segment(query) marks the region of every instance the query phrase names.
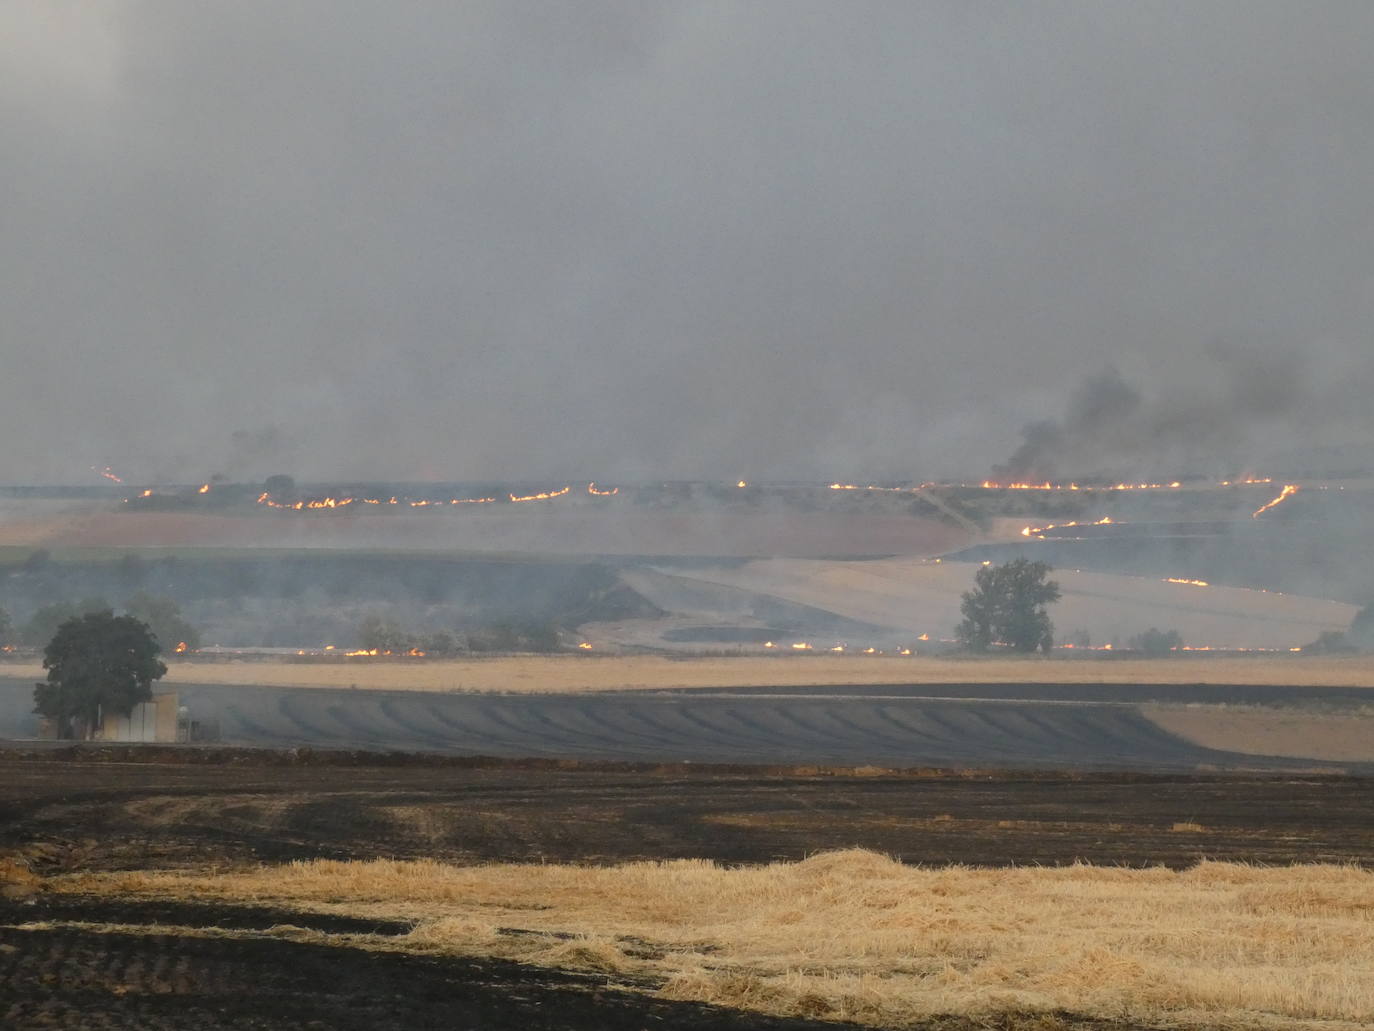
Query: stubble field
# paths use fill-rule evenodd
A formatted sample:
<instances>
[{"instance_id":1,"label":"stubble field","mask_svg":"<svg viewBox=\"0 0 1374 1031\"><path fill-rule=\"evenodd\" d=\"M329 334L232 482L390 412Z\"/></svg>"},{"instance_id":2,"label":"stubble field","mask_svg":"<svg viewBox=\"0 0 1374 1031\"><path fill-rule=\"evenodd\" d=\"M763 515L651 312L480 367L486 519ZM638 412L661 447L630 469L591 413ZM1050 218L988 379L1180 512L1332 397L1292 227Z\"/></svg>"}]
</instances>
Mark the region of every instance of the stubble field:
<instances>
[{"instance_id":1,"label":"stubble field","mask_svg":"<svg viewBox=\"0 0 1374 1031\"><path fill-rule=\"evenodd\" d=\"M0 924L0 1017L30 1027L297 1027L312 1019L327 1027L818 1027L839 1019L872 1026L1066 1028L1357 1026L1374 1018L1368 974L1374 887L1356 865L1374 853L1374 783L1357 777L1193 775L833 772L531 763L227 751L223 753L105 748L74 756L45 751L0 760L0 851L11 857Z\"/></svg>"},{"instance_id":2,"label":"stubble field","mask_svg":"<svg viewBox=\"0 0 1374 1031\"><path fill-rule=\"evenodd\" d=\"M550 693L712 687L965 683L1046 684L1242 684L1283 686L1374 687L1374 659L1367 655L1319 657L1283 654L1271 655L1088 659L1074 658L809 655L688 657L618 655L510 656L456 660L407 661L365 658L302 662L170 662L166 685L184 683L347 688L352 686L382 690ZM4 674L17 677L42 677L40 666L6 665Z\"/></svg>"}]
</instances>

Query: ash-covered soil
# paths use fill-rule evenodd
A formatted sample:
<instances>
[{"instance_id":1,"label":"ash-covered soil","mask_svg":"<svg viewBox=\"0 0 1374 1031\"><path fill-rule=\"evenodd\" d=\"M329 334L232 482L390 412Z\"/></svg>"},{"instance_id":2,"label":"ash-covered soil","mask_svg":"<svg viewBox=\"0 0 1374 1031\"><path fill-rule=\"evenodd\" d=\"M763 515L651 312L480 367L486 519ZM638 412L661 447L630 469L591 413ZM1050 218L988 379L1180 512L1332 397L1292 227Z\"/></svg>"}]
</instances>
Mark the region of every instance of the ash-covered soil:
<instances>
[{"instance_id":1,"label":"ash-covered soil","mask_svg":"<svg viewBox=\"0 0 1374 1031\"><path fill-rule=\"evenodd\" d=\"M696 1003L661 1000L644 993L653 985L616 985L600 975L537 968L507 961L404 955L264 937L214 938L145 931L105 932L76 927L29 929L0 926L0 1027L72 1031L297 1031L304 1028L319 1031L644 1031L833 1031L860 1025L776 1017ZM1147 1031L1139 1025L1083 1018L1068 1014L1012 1014L990 1018L942 1017L921 1026L926 1031ZM11 913L0 905L0 920L9 925Z\"/></svg>"},{"instance_id":2,"label":"ash-covered soil","mask_svg":"<svg viewBox=\"0 0 1374 1031\"><path fill-rule=\"evenodd\" d=\"M402 1031L427 1028L532 1031L567 1029L719 1028L815 1031L836 1026L808 1020L779 1019L699 1004L664 1001L607 983L606 977L523 966L512 962L404 955L264 937L215 938L149 931L98 931L77 927L28 929L0 926L0 1026L26 1029L180 1031L191 1029ZM8 925L14 916L1 910Z\"/></svg>"},{"instance_id":3,"label":"ash-covered soil","mask_svg":"<svg viewBox=\"0 0 1374 1031\"><path fill-rule=\"evenodd\" d=\"M1374 779L1306 774L1261 775L915 771L901 775L848 775L813 767L739 768L485 761L307 752L203 751L128 747L0 755L0 855L22 853L44 871L227 866L308 858L433 857L452 861L613 862L698 856L731 863L800 859L821 849L862 846L912 863L1061 864L1080 860L1106 864L1187 866L1202 857L1251 862L1367 862L1374 853Z\"/></svg>"}]
</instances>

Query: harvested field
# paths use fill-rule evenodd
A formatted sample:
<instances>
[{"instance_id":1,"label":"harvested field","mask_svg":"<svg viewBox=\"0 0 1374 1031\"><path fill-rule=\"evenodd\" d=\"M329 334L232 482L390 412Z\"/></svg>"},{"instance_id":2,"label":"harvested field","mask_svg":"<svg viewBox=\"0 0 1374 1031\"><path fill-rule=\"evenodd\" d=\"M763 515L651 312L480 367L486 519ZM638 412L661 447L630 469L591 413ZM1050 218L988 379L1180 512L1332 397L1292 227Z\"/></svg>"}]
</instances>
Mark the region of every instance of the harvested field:
<instances>
[{"instance_id":1,"label":"harvested field","mask_svg":"<svg viewBox=\"0 0 1374 1031\"><path fill-rule=\"evenodd\" d=\"M938 520L888 512L766 510L697 512L641 510L621 505L611 512L583 505L483 505L479 511L368 514L352 512L311 513L252 511L245 513L112 511L106 502L69 505L59 511L52 504L13 502L0 516L0 543L52 548L131 548L154 547L441 550L479 553L508 552L549 555L869 555L916 551L931 555L969 545L975 539L968 532Z\"/></svg>"},{"instance_id":2,"label":"harvested field","mask_svg":"<svg viewBox=\"0 0 1374 1031\"><path fill-rule=\"evenodd\" d=\"M705 591L746 592L752 596L803 606L912 637L925 631L933 638L946 637L959 622L960 595L969 588L979 564L971 562L935 561L906 555L867 561L842 561L800 558L764 559L737 565L685 570L630 570L625 580L662 609L680 613L729 603L727 598L702 597ZM1093 643L1122 642L1152 626L1179 629L1188 645L1221 648L1291 648L1312 642L1322 631L1346 629L1358 608L1331 600L1234 587L1166 581L1163 576L1190 578L1188 570L1171 570L1158 576L1131 576L1060 568L1052 578L1062 586L1062 599L1054 605L1053 618L1061 636L1081 631L1089 634Z\"/></svg>"},{"instance_id":3,"label":"harvested field","mask_svg":"<svg viewBox=\"0 0 1374 1031\"><path fill-rule=\"evenodd\" d=\"M1143 659L1038 657L1034 658L909 656L795 655L674 658L663 656L507 656L484 659L405 661L361 658L331 662L170 662L165 684L208 684L385 689L398 691L562 693L658 689L769 686L952 684L1238 684L1293 686L1374 687L1374 655L1312 657L1284 654ZM41 679L44 673L38 665L0 665L0 676L28 680Z\"/></svg>"},{"instance_id":4,"label":"harvested field","mask_svg":"<svg viewBox=\"0 0 1374 1031\"><path fill-rule=\"evenodd\" d=\"M1073 867L1016 870L914 869L867 850L822 853L802 862L732 870L699 859L602 867L542 865L454 866L430 861L357 863L322 860L213 876L161 873L75 875L52 882L57 893L139 900L214 900L413 923L413 929L374 945L386 950L504 959L621 977L663 998L707 1002L774 1013L909 1027L946 1013L981 1015L1074 1012L1092 1017L1172 1022L1185 1027L1272 1024L1316 1027L1327 1021L1374 1022L1374 874L1354 867L1306 866L1266 869L1210 861L1184 871Z\"/></svg>"},{"instance_id":5,"label":"harvested field","mask_svg":"<svg viewBox=\"0 0 1374 1031\"><path fill-rule=\"evenodd\" d=\"M1314 1014L1368 1020L1369 875L1348 867L1257 869L1196 862L1207 857L1244 863L1355 862L1374 854L1374 790L1361 778L1019 774L827 775L700 768L529 768L530 764L122 747L88 750L93 761L73 761L58 750L0 759L0 856L11 856L0 904L0 1024L52 1028L359 1028L748 1028L818 1031L836 1018L934 1030L1115 1031L1161 1026L1295 1027ZM858 846L937 869L911 869L869 852L815 853ZM783 859L794 865L723 870L706 861L757 864ZM1078 861L1175 869L1098 869L1070 865Z\"/></svg>"},{"instance_id":6,"label":"harvested field","mask_svg":"<svg viewBox=\"0 0 1374 1031\"><path fill-rule=\"evenodd\" d=\"M1145 716L1170 733L1204 747L1253 755L1300 757L1322 756L1330 760L1366 763L1374 762L1374 707L1339 713L1192 705L1188 706L1145 706L1142 711Z\"/></svg>"}]
</instances>

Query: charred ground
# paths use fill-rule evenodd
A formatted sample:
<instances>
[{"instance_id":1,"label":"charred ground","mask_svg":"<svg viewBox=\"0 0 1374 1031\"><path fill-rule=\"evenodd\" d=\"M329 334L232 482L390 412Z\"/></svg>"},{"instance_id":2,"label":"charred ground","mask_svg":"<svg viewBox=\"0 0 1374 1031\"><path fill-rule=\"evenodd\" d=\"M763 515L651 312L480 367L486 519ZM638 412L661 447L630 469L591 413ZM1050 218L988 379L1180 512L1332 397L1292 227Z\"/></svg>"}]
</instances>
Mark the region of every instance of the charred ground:
<instances>
[{"instance_id":1,"label":"charred ground","mask_svg":"<svg viewBox=\"0 0 1374 1031\"><path fill-rule=\"evenodd\" d=\"M871 777L860 771L522 762L370 754L98 747L10 753L0 758L0 856L39 877L66 872L155 868L226 869L315 857L361 859L426 856L455 861L590 862L698 856L735 864L801 858L823 849L857 845L888 852L910 863L1188 865L1203 857L1264 863L1365 862L1374 851L1374 792L1368 779L1309 775L1229 776L916 771ZM386 952L385 937L406 932L404 924L239 905L57 895L21 878L0 901L0 1022L34 1028L554 1028L766 1028L815 1031L830 1024L654 999L651 984L492 960L397 955ZM992 1025L960 1016L926 1025L952 1031L991 1026L1057 1031L1135 1027L1063 1014L1006 1015Z\"/></svg>"}]
</instances>

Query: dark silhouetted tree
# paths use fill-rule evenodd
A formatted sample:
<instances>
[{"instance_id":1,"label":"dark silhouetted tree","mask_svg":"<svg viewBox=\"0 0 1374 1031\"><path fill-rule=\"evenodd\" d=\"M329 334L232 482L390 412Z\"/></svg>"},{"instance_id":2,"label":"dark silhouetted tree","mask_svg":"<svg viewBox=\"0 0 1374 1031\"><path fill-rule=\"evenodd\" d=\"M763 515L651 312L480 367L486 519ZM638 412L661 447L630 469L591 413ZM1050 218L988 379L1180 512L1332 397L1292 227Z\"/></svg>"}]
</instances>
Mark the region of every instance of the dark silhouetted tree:
<instances>
[{"instance_id":1,"label":"dark silhouetted tree","mask_svg":"<svg viewBox=\"0 0 1374 1031\"><path fill-rule=\"evenodd\" d=\"M415 647L414 638L399 626L386 620L379 615L370 614L360 622L357 632L357 639L361 648L382 651L403 652Z\"/></svg>"},{"instance_id":2,"label":"dark silhouetted tree","mask_svg":"<svg viewBox=\"0 0 1374 1031\"><path fill-rule=\"evenodd\" d=\"M1180 633L1175 630L1164 631L1151 627L1142 633L1131 638L1127 644L1128 648L1140 652L1149 657L1159 657L1173 653L1183 648L1184 642Z\"/></svg>"},{"instance_id":3,"label":"dark silhouetted tree","mask_svg":"<svg viewBox=\"0 0 1374 1031\"><path fill-rule=\"evenodd\" d=\"M125 611L148 625L164 652L193 651L200 647L201 641L199 631L182 617L179 607L172 599L139 592L129 599L125 606Z\"/></svg>"},{"instance_id":4,"label":"dark silhouetted tree","mask_svg":"<svg viewBox=\"0 0 1374 1031\"><path fill-rule=\"evenodd\" d=\"M267 478L264 485L267 492L276 500L293 497L296 491L296 484L292 476L281 474L277 474Z\"/></svg>"},{"instance_id":5,"label":"dark silhouetted tree","mask_svg":"<svg viewBox=\"0 0 1374 1031\"><path fill-rule=\"evenodd\" d=\"M976 572L974 589L962 594L961 611L964 618L955 631L959 641L971 651L984 652L995 643L1005 644L1020 652L1049 651L1053 644L1053 625L1044 606L1060 599L1060 585L1046 578L1053 568L1045 563L1021 558L999 565L985 565Z\"/></svg>"},{"instance_id":6,"label":"dark silhouetted tree","mask_svg":"<svg viewBox=\"0 0 1374 1031\"><path fill-rule=\"evenodd\" d=\"M39 608L24 625L21 635L24 643L30 646L39 647L45 646L52 638L61 624L87 613L110 611L112 607L109 602L102 598L89 598L74 602L58 602Z\"/></svg>"},{"instance_id":7,"label":"dark silhouetted tree","mask_svg":"<svg viewBox=\"0 0 1374 1031\"><path fill-rule=\"evenodd\" d=\"M106 713L128 714L134 705L151 699L151 684L166 673L166 667L158 658L160 647L147 625L130 615L116 616L109 611L91 612L63 622L45 648L43 665L48 679L35 685L35 708L38 713L55 721L60 737L73 737L79 728L83 736L90 737Z\"/></svg>"}]
</instances>

